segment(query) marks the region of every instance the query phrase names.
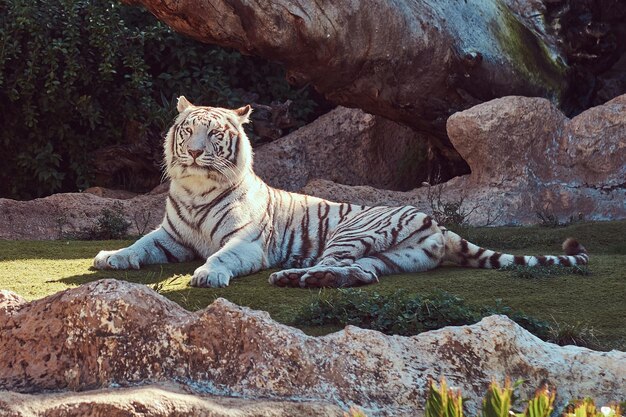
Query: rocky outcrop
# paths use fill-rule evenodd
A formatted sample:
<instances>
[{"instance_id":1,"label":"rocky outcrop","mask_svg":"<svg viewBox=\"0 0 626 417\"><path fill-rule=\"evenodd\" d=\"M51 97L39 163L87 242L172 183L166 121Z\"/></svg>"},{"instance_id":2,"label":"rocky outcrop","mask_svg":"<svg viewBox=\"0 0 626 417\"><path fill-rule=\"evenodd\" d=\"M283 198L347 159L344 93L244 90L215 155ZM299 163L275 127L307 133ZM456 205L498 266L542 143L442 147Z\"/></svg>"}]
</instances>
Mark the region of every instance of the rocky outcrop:
<instances>
[{"instance_id":1,"label":"rocky outcrop","mask_svg":"<svg viewBox=\"0 0 626 417\"><path fill-rule=\"evenodd\" d=\"M311 181L302 192L328 198L365 204L412 204L427 212L432 212L432 203L463 201L466 211L473 211L468 219L471 224L537 224L537 213L556 216L562 220L583 218L589 220L626 219L626 95L615 98L603 105L588 110L570 120L548 101L540 98L507 97L490 101L454 115L448 119L448 134L455 147L471 167L471 174L453 179L438 187L422 187L406 193L380 192L370 187L350 187L318 180Z\"/></svg>"},{"instance_id":2,"label":"rocky outcrop","mask_svg":"<svg viewBox=\"0 0 626 417\"><path fill-rule=\"evenodd\" d=\"M221 298L197 313L189 312L143 285L104 279L28 303L4 296L0 301L10 299L11 308L0 308L0 389L22 393L35 393L45 390L89 390L151 382L176 381L194 392L275 401L314 401L340 405L343 409L353 404L360 406L371 416L422 415L428 379L446 376L450 384L462 388L470 414L475 415L486 387L493 377L502 380L505 375L528 380L522 395L528 394L541 383L547 382L556 386L560 402L592 395L600 404L624 397L626 352L598 352L571 346L563 347L543 342L503 316L491 316L472 326L450 327L412 337L386 336L381 333L349 326L343 331L322 337L309 337L299 330L275 323L267 313L239 307ZM12 398L6 393L0 398Z\"/></svg>"},{"instance_id":3,"label":"rocky outcrop","mask_svg":"<svg viewBox=\"0 0 626 417\"><path fill-rule=\"evenodd\" d=\"M377 188L396 190L406 190L414 188L427 179L430 172L442 169L441 165L447 158L437 158L428 147L426 138L407 127L380 117L371 115L360 110L338 107L310 124L280 139L255 149L255 171L265 181L272 186L290 191L299 191L311 178L324 179L348 185L370 185ZM453 167L445 166L443 170L450 173L467 173L466 165Z\"/></svg>"},{"instance_id":4,"label":"rocky outcrop","mask_svg":"<svg viewBox=\"0 0 626 417\"><path fill-rule=\"evenodd\" d=\"M296 416L343 417L342 409L337 405L308 401L304 402L260 400L220 397L196 391L182 384L162 383L129 388L102 389L84 392L68 392L30 395L4 391L0 391L0 414L5 417L30 417L35 416L58 417L187 417L191 416L212 417L291 417Z\"/></svg>"},{"instance_id":5,"label":"rocky outcrop","mask_svg":"<svg viewBox=\"0 0 626 417\"><path fill-rule=\"evenodd\" d=\"M43 198L26 201L19 201L8 199L0 199L0 239L12 239L21 240L36 239L40 240L59 239L66 237L79 236L87 229L94 227L96 221L101 215L104 208L117 211L118 206L123 216L131 224L129 234L139 234L151 230L160 224L164 216L166 193L140 195L129 199L121 199L102 197L95 194L85 192L83 193L62 193Z\"/></svg>"}]
</instances>

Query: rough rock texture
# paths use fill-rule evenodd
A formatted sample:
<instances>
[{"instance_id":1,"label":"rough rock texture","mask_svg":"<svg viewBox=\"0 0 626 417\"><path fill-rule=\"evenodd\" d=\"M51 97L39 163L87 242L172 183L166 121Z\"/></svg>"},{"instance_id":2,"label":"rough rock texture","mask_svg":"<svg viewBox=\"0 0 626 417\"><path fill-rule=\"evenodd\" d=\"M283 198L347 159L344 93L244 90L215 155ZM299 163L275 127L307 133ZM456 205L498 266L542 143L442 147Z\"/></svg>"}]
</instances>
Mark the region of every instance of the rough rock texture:
<instances>
[{"instance_id":1,"label":"rough rock texture","mask_svg":"<svg viewBox=\"0 0 626 417\"><path fill-rule=\"evenodd\" d=\"M82 192L95 195L100 197L116 199L130 199L137 196L138 194L134 192L123 190L112 189L104 188L99 186L95 186L86 189Z\"/></svg>"},{"instance_id":2,"label":"rough rock texture","mask_svg":"<svg viewBox=\"0 0 626 417\"><path fill-rule=\"evenodd\" d=\"M298 191L311 179L316 178L325 179L348 185L369 185L379 188L397 190L406 190L414 188L427 179L429 174L439 162L430 152L423 137L407 127L380 117L371 115L360 110L339 107L310 124L278 140L255 149L255 171L265 181L272 186L291 191ZM463 166L445 167L445 171L467 173L462 171Z\"/></svg>"},{"instance_id":3,"label":"rough rock texture","mask_svg":"<svg viewBox=\"0 0 626 417\"><path fill-rule=\"evenodd\" d=\"M441 187L422 187L406 193L378 192L370 187L349 187L318 180L309 182L302 192L336 200L368 204L412 204L427 212L431 211L430 201L433 195L440 196L442 201L454 202L463 197L466 210L476 208L469 219L470 223L479 225L490 221L494 224L531 224L537 222L537 212L555 215L562 220L582 217L588 220L626 219L626 109L626 95L615 98L603 105L588 110L570 120L545 99L512 96L490 101L454 115L448 119L448 134L455 147L471 167L472 174L452 179Z\"/></svg>"},{"instance_id":4,"label":"rough rock texture","mask_svg":"<svg viewBox=\"0 0 626 417\"><path fill-rule=\"evenodd\" d=\"M71 392L32 395L13 392L0 391L0 414L5 417L30 417L35 416L58 417L187 417L191 416L214 417L282 417L305 416L340 417L344 414L339 406L317 402L298 402L242 399L212 396L195 391L187 386L169 383L163 383L146 386L127 388L105 389L77 393Z\"/></svg>"},{"instance_id":5,"label":"rough rock texture","mask_svg":"<svg viewBox=\"0 0 626 417\"><path fill-rule=\"evenodd\" d=\"M354 107L401 122L419 130L434 132L445 142L445 120L451 114L482 101L505 95L518 94L558 98L565 86L565 65L555 45L555 41L547 32L540 17L544 8L542 2L513 0L468 2L453 0L370 0L366 2L350 0L305 2L292 0L218 0L208 1L126 0L130 3L141 3L160 19L177 31L204 42L236 48L245 53L284 63L288 71L287 79L294 84L311 84L331 101L349 107Z\"/></svg>"},{"instance_id":6,"label":"rough rock texture","mask_svg":"<svg viewBox=\"0 0 626 417\"><path fill-rule=\"evenodd\" d=\"M372 416L422 415L428 378L446 377L450 384L462 388L470 413L475 415L485 389L492 378L523 377L528 381L524 394L528 394L541 383L547 382L557 387L559 402L591 395L601 404L626 396L626 352L597 352L573 346L561 347L540 341L504 316L491 316L472 326L450 327L412 337L386 336L380 333L349 326L343 331L323 337L309 337L299 330L275 323L267 313L249 310L220 299L202 311L191 313L144 286L115 280L102 280L25 304L16 309L0 309L0 389L30 394L44 390L86 390L137 383L176 381L198 392L256 399L321 401L346 407L352 404L360 405Z\"/></svg>"},{"instance_id":7,"label":"rough rock texture","mask_svg":"<svg viewBox=\"0 0 626 417\"><path fill-rule=\"evenodd\" d=\"M102 197L89 193L60 193L48 197L26 201L19 201L8 199L0 199L0 239L58 239L78 233L87 228L93 227L103 208L112 208L116 205L120 206L126 219L131 222L129 234L137 234L151 230L160 224L164 216L166 194L147 194L124 200Z\"/></svg>"}]
</instances>

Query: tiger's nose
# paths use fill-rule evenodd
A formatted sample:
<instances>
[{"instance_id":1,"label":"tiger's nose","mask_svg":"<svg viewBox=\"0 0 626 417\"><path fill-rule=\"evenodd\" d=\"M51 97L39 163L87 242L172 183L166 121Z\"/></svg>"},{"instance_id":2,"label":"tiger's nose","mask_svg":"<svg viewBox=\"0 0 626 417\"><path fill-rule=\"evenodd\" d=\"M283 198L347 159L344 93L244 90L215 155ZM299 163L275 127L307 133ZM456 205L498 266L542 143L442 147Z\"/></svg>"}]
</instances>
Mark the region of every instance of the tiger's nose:
<instances>
[{"instance_id":1,"label":"tiger's nose","mask_svg":"<svg viewBox=\"0 0 626 417\"><path fill-rule=\"evenodd\" d=\"M194 160L198 157L203 153L203 150L188 149L188 154L192 156Z\"/></svg>"}]
</instances>

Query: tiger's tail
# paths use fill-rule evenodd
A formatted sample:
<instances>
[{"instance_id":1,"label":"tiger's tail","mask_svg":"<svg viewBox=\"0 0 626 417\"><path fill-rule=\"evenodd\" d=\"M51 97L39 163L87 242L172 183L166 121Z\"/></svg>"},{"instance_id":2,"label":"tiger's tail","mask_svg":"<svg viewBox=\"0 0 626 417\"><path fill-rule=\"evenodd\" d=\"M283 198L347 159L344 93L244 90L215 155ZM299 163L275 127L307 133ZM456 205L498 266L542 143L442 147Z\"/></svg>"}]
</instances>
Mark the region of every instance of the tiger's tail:
<instances>
[{"instance_id":1,"label":"tiger's tail","mask_svg":"<svg viewBox=\"0 0 626 417\"><path fill-rule=\"evenodd\" d=\"M589 258L587 250L575 238L569 238L564 241L562 246L565 254L560 256L552 255L535 256L506 254L480 247L462 238L456 233L447 230L444 232L445 242L445 253L444 260L450 261L463 266L478 268L496 269L510 265L517 265L536 266L559 265L563 266L584 265L588 264Z\"/></svg>"}]
</instances>

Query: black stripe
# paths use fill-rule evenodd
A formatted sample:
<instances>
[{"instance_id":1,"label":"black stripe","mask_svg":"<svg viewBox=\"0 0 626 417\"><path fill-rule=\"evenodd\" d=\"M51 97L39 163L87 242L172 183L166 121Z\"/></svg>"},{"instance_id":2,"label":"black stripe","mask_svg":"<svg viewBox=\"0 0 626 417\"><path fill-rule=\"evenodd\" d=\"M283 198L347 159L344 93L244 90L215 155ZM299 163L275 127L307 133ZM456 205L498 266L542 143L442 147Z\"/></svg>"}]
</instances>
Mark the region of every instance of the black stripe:
<instances>
[{"instance_id":1,"label":"black stripe","mask_svg":"<svg viewBox=\"0 0 626 417\"><path fill-rule=\"evenodd\" d=\"M170 194L169 193L168 198L168 199L172 205L177 215L183 223L192 229L196 229L187 219L182 213L182 210L178 201Z\"/></svg>"},{"instance_id":2,"label":"black stripe","mask_svg":"<svg viewBox=\"0 0 626 417\"><path fill-rule=\"evenodd\" d=\"M569 267L570 266L572 266L572 264L570 260L567 256L559 256L558 258L561 265Z\"/></svg>"},{"instance_id":3,"label":"black stripe","mask_svg":"<svg viewBox=\"0 0 626 417\"><path fill-rule=\"evenodd\" d=\"M229 195L240 186L243 180L237 184L230 187L224 191L208 203L197 207L200 207L197 214L203 213L201 217L197 222L198 226L202 224L206 219L206 218L212 209Z\"/></svg>"},{"instance_id":4,"label":"black stripe","mask_svg":"<svg viewBox=\"0 0 626 417\"><path fill-rule=\"evenodd\" d=\"M371 255L373 257L382 261L385 265L390 271L395 272L397 269L397 265L389 258L383 254L380 253L376 253Z\"/></svg>"},{"instance_id":5,"label":"black stripe","mask_svg":"<svg viewBox=\"0 0 626 417\"><path fill-rule=\"evenodd\" d=\"M155 240L154 243L157 248L163 252L167 259L169 263L176 263L180 262L180 259L176 257L173 253L163 246L160 242Z\"/></svg>"},{"instance_id":6,"label":"black stripe","mask_svg":"<svg viewBox=\"0 0 626 417\"><path fill-rule=\"evenodd\" d=\"M482 248L479 248L477 252L470 256L468 257L471 259L476 259L480 258L480 257L485 251L485 249L481 247Z\"/></svg>"},{"instance_id":7,"label":"black stripe","mask_svg":"<svg viewBox=\"0 0 626 417\"><path fill-rule=\"evenodd\" d=\"M286 251L284 255L284 259L287 260L291 257L293 247L294 239L294 232L295 231L291 230L290 235L287 246Z\"/></svg>"},{"instance_id":8,"label":"black stripe","mask_svg":"<svg viewBox=\"0 0 626 417\"><path fill-rule=\"evenodd\" d=\"M233 139L232 135L231 138L231 142L234 141L235 147L233 154L233 160L237 165L237 158L239 153L240 143L239 137L236 134Z\"/></svg>"},{"instance_id":9,"label":"black stripe","mask_svg":"<svg viewBox=\"0 0 626 417\"><path fill-rule=\"evenodd\" d=\"M500 262L499 260L502 255L501 253L496 252L488 259L490 260L491 268L497 269L500 268Z\"/></svg>"},{"instance_id":10,"label":"black stripe","mask_svg":"<svg viewBox=\"0 0 626 417\"><path fill-rule=\"evenodd\" d=\"M188 244L184 241L180 232L170 220L166 214L165 219L167 224L172 231L176 236L174 236L170 233L164 228L163 229L170 238L178 244L184 248L192 252L197 259L201 256L196 249Z\"/></svg>"},{"instance_id":11,"label":"black stripe","mask_svg":"<svg viewBox=\"0 0 626 417\"><path fill-rule=\"evenodd\" d=\"M229 207L229 208L221 217L215 224L212 229L210 233L210 239L212 240L214 235L218 229L220 225L225 219L234 207L232 206Z\"/></svg>"},{"instance_id":12,"label":"black stripe","mask_svg":"<svg viewBox=\"0 0 626 417\"><path fill-rule=\"evenodd\" d=\"M227 238L240 231L252 223L252 221L250 221L245 224L224 235L220 241L220 246L225 246L223 245L227 242Z\"/></svg>"},{"instance_id":13,"label":"black stripe","mask_svg":"<svg viewBox=\"0 0 626 417\"><path fill-rule=\"evenodd\" d=\"M430 216L426 216L423 221L423 222L422 226L416 231L419 232L428 229L432 226L432 219Z\"/></svg>"},{"instance_id":14,"label":"black stripe","mask_svg":"<svg viewBox=\"0 0 626 417\"><path fill-rule=\"evenodd\" d=\"M514 264L519 265L524 265L526 264L524 256L514 256Z\"/></svg>"},{"instance_id":15,"label":"black stripe","mask_svg":"<svg viewBox=\"0 0 626 417\"><path fill-rule=\"evenodd\" d=\"M329 227L328 216L330 211L330 207L327 202L323 201L318 205L318 214L317 212L319 222L318 233L318 246L317 253L319 254L323 253L324 248L325 244L326 233ZM324 212L322 212L322 206L324 206Z\"/></svg>"}]
</instances>

